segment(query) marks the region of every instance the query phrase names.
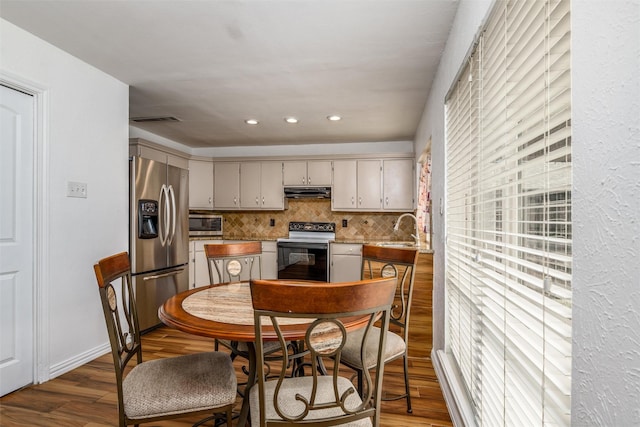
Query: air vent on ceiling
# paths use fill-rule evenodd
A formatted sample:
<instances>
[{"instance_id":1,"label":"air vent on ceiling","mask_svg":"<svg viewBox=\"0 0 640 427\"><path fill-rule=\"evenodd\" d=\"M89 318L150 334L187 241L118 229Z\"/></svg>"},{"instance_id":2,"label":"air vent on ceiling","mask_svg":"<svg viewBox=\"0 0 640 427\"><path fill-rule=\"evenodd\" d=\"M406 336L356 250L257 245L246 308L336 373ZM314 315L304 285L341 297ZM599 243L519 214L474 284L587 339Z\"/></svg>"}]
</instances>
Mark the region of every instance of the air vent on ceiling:
<instances>
[{"instance_id":1,"label":"air vent on ceiling","mask_svg":"<svg viewBox=\"0 0 640 427\"><path fill-rule=\"evenodd\" d=\"M129 119L133 122L141 123L150 122L180 122L181 120L173 116L154 116L152 117L137 117L131 118Z\"/></svg>"}]
</instances>

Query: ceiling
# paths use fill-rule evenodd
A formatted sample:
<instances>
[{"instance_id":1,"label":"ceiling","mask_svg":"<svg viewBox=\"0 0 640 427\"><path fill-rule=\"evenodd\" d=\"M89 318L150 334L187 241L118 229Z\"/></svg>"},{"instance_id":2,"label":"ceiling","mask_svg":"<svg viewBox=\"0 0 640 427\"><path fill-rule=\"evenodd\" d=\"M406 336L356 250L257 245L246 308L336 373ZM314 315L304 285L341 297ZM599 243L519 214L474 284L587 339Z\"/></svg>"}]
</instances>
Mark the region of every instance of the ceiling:
<instances>
[{"instance_id":1,"label":"ceiling","mask_svg":"<svg viewBox=\"0 0 640 427\"><path fill-rule=\"evenodd\" d=\"M172 116L181 121L130 123L134 126L194 148L203 147L282 145L299 143L405 141L413 139L457 8L457 0L138 0L121 1L0 0L0 16L5 19L130 85L130 118ZM298 124L288 124L283 119L289 116L299 118ZM243 121L250 118L258 119L259 125L248 125ZM341 115L341 121L326 120L332 114Z\"/></svg>"}]
</instances>

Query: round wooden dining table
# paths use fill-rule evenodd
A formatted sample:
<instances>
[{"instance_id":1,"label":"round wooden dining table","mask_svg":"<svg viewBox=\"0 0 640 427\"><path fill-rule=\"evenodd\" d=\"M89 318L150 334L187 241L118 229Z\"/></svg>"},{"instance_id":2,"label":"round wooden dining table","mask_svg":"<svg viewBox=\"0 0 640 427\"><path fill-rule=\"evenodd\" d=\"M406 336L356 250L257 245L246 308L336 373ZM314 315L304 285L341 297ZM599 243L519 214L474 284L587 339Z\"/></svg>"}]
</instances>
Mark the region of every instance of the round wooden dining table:
<instances>
[{"instance_id":1,"label":"round wooden dining table","mask_svg":"<svg viewBox=\"0 0 640 427\"><path fill-rule=\"evenodd\" d=\"M159 319L166 325L191 334L212 338L246 342L248 347L249 371L242 407L239 417L238 426L245 426L249 413L248 391L256 380L256 364L254 314L249 281L217 284L181 292L168 299L158 310ZM278 319L285 341L295 341L304 339L308 324L313 319ZM344 326L348 331L366 326L367 317L355 317L351 319L344 319ZM279 339L271 326L263 325L262 338L266 341L275 341ZM318 282L318 286L326 285L326 282Z\"/></svg>"}]
</instances>

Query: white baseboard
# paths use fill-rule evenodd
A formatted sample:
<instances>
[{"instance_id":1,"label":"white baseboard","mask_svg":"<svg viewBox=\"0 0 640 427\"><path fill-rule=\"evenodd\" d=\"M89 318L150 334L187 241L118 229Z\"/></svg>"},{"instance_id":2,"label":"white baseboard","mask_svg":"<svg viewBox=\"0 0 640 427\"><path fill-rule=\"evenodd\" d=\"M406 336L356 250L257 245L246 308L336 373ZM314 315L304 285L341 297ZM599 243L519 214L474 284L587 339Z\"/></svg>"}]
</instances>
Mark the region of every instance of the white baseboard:
<instances>
[{"instance_id":1,"label":"white baseboard","mask_svg":"<svg viewBox=\"0 0 640 427\"><path fill-rule=\"evenodd\" d=\"M68 372L89 362L111 351L110 344L107 342L103 344L64 361L51 366L49 372L49 380Z\"/></svg>"},{"instance_id":2,"label":"white baseboard","mask_svg":"<svg viewBox=\"0 0 640 427\"><path fill-rule=\"evenodd\" d=\"M470 400L466 392L454 360L442 350L437 350L433 349L431 357L435 372L441 387L443 394L452 422L455 427L476 427L474 414Z\"/></svg>"}]
</instances>

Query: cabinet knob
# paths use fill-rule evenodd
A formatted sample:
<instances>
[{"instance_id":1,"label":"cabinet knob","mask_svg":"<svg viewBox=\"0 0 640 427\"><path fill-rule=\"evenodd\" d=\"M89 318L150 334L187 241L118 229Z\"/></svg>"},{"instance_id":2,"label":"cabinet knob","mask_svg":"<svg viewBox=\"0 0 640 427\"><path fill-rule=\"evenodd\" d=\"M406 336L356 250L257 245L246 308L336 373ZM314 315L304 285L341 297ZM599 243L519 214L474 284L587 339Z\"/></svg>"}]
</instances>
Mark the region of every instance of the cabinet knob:
<instances>
[{"instance_id":1,"label":"cabinet knob","mask_svg":"<svg viewBox=\"0 0 640 427\"><path fill-rule=\"evenodd\" d=\"M302 183L304 186L305 182L305 178L303 175L302 179Z\"/></svg>"},{"instance_id":2,"label":"cabinet knob","mask_svg":"<svg viewBox=\"0 0 640 427\"><path fill-rule=\"evenodd\" d=\"M209 197L208 202L211 206L212 203L212 197Z\"/></svg>"},{"instance_id":3,"label":"cabinet knob","mask_svg":"<svg viewBox=\"0 0 640 427\"><path fill-rule=\"evenodd\" d=\"M256 205L259 205L259 197L256 197L256 201L255 199Z\"/></svg>"},{"instance_id":4,"label":"cabinet knob","mask_svg":"<svg viewBox=\"0 0 640 427\"><path fill-rule=\"evenodd\" d=\"M311 177L308 177L307 180L309 185L311 185Z\"/></svg>"},{"instance_id":5,"label":"cabinet knob","mask_svg":"<svg viewBox=\"0 0 640 427\"><path fill-rule=\"evenodd\" d=\"M386 196L385 201L385 202L388 207L389 203L389 198L387 197Z\"/></svg>"},{"instance_id":6,"label":"cabinet knob","mask_svg":"<svg viewBox=\"0 0 640 427\"><path fill-rule=\"evenodd\" d=\"M359 197L358 202L359 200L359 205L362 205L362 197Z\"/></svg>"}]
</instances>

